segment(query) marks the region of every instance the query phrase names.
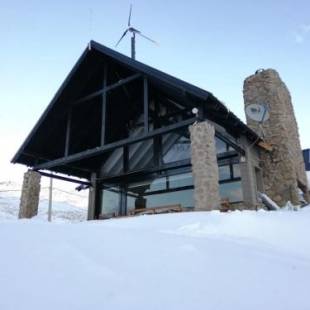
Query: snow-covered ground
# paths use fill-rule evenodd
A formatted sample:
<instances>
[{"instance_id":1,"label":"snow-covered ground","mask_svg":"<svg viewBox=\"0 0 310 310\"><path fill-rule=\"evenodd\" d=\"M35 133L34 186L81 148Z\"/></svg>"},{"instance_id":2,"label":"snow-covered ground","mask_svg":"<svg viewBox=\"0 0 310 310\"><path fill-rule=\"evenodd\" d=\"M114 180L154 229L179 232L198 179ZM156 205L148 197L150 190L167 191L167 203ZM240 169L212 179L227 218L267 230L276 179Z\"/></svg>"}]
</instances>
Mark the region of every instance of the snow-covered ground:
<instances>
[{"instance_id":1,"label":"snow-covered ground","mask_svg":"<svg viewBox=\"0 0 310 310\"><path fill-rule=\"evenodd\" d=\"M0 220L1 253L0 258L0 310L71 309L119 309L171 309L262 310L310 310L309 286L310 288L310 206L298 211L277 211L271 212L239 211L225 214L214 211L145 216L132 218L76 223L47 223L38 218L31 220Z\"/></svg>"}]
</instances>

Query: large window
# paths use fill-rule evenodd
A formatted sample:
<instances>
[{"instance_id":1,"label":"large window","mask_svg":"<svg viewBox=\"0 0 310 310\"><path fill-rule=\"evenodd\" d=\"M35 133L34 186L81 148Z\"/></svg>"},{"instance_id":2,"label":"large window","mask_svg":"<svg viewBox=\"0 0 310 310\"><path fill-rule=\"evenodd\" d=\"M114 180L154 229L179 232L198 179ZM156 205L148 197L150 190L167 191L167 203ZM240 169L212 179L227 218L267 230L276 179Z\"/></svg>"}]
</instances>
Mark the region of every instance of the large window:
<instances>
[{"instance_id":1,"label":"large window","mask_svg":"<svg viewBox=\"0 0 310 310\"><path fill-rule=\"evenodd\" d=\"M226 200L227 200L232 203L236 202L240 202L243 200L243 196L242 191L241 181L232 181L234 182L221 183L219 187L220 195L221 199Z\"/></svg>"},{"instance_id":2,"label":"large window","mask_svg":"<svg viewBox=\"0 0 310 310\"><path fill-rule=\"evenodd\" d=\"M220 196L222 200L227 200L232 203L239 202L243 200L242 188L241 183L240 172L240 168L239 163L232 162L229 162L218 167L219 171L219 180L220 184L219 186Z\"/></svg>"},{"instance_id":3,"label":"large window","mask_svg":"<svg viewBox=\"0 0 310 310\"><path fill-rule=\"evenodd\" d=\"M128 159L129 165L129 170L139 170L153 165L154 152L153 143L153 139L149 139L147 140L146 140L129 145Z\"/></svg>"},{"instance_id":4,"label":"large window","mask_svg":"<svg viewBox=\"0 0 310 310\"><path fill-rule=\"evenodd\" d=\"M101 211L100 213L104 215L116 215L116 216L120 215L120 191L118 187L113 187L102 190L102 196Z\"/></svg>"},{"instance_id":5,"label":"large window","mask_svg":"<svg viewBox=\"0 0 310 310\"><path fill-rule=\"evenodd\" d=\"M110 152L103 154L102 159L103 157L104 162L103 166L101 168L101 174L105 176L109 176L116 175L123 173L123 148L118 148Z\"/></svg>"},{"instance_id":6,"label":"large window","mask_svg":"<svg viewBox=\"0 0 310 310\"><path fill-rule=\"evenodd\" d=\"M162 137L162 155L163 163L166 163L165 164L184 160L188 159L189 160L191 156L191 144L189 134L189 133L186 129L186 131L177 132L173 133L165 134Z\"/></svg>"},{"instance_id":7,"label":"large window","mask_svg":"<svg viewBox=\"0 0 310 310\"><path fill-rule=\"evenodd\" d=\"M175 205L179 205L183 207L194 207L193 194L193 182L191 173L185 173L181 174L161 177L148 178L147 180L129 184L127 192L127 210L143 208L157 207Z\"/></svg>"},{"instance_id":8,"label":"large window","mask_svg":"<svg viewBox=\"0 0 310 310\"><path fill-rule=\"evenodd\" d=\"M229 151L234 151L234 147L233 149L230 145L219 138L217 137L215 137L216 150L217 154L221 154Z\"/></svg>"},{"instance_id":9,"label":"large window","mask_svg":"<svg viewBox=\"0 0 310 310\"><path fill-rule=\"evenodd\" d=\"M240 178L240 168L239 163L227 163L229 164L219 165L218 169L219 173L219 181L225 181L232 180Z\"/></svg>"}]
</instances>

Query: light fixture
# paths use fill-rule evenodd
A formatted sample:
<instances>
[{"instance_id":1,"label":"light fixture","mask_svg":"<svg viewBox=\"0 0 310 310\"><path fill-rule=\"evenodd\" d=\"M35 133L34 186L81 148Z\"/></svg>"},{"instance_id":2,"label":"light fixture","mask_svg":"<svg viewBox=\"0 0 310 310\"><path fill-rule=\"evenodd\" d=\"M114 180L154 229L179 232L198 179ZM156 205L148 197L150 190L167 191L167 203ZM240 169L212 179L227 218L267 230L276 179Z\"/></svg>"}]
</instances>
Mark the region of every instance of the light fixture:
<instances>
[{"instance_id":1,"label":"light fixture","mask_svg":"<svg viewBox=\"0 0 310 310\"><path fill-rule=\"evenodd\" d=\"M197 116L199 111L198 108L194 107L192 110L192 113L196 115Z\"/></svg>"}]
</instances>

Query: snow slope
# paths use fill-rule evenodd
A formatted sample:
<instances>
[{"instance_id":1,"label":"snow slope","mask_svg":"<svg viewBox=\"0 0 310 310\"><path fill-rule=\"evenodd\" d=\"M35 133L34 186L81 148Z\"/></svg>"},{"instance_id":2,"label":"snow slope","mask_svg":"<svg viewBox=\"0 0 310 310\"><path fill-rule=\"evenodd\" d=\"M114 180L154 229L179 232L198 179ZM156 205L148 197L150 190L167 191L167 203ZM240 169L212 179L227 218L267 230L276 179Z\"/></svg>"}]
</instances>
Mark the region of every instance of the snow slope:
<instances>
[{"instance_id":1,"label":"snow slope","mask_svg":"<svg viewBox=\"0 0 310 310\"><path fill-rule=\"evenodd\" d=\"M199 212L161 215L68 224L43 222L38 219L17 221L1 220L0 225L1 251L0 262L0 310L64 309L93 309L136 309L177 309L254 310L258 309L287 310L310 310L309 290L310 284L310 206L299 211L256 212L252 211L234 212L225 214L217 212Z\"/></svg>"},{"instance_id":2,"label":"snow slope","mask_svg":"<svg viewBox=\"0 0 310 310\"><path fill-rule=\"evenodd\" d=\"M61 183L55 184L59 187L54 187L53 192L52 215L52 219L58 221L81 221L86 220L87 214L87 205L88 197L87 192L78 192L74 191L74 186L62 188ZM0 218L12 219L16 219L18 215L21 191L21 185L15 182L9 181L2 181L0 184ZM38 214L38 218L47 220L48 200L49 191L45 184L41 187Z\"/></svg>"}]
</instances>

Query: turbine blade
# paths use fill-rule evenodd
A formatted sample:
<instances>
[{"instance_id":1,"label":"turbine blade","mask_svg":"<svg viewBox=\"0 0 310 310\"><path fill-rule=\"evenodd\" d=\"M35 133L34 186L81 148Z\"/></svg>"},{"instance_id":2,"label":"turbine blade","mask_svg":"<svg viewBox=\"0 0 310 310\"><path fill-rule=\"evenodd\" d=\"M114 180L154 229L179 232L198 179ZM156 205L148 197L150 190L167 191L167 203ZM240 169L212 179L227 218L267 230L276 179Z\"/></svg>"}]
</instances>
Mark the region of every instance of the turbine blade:
<instances>
[{"instance_id":1,"label":"turbine blade","mask_svg":"<svg viewBox=\"0 0 310 310\"><path fill-rule=\"evenodd\" d=\"M130 25L131 20L132 8L132 4L130 4L130 9L128 21L128 27L130 27L131 23Z\"/></svg>"},{"instance_id":2,"label":"turbine blade","mask_svg":"<svg viewBox=\"0 0 310 310\"><path fill-rule=\"evenodd\" d=\"M148 40L152 42L157 45L159 45L159 43L148 37L144 35L139 31L136 33Z\"/></svg>"},{"instance_id":3,"label":"turbine blade","mask_svg":"<svg viewBox=\"0 0 310 310\"><path fill-rule=\"evenodd\" d=\"M117 47L120 42L124 37L127 33L128 31L128 29L126 29L126 30L123 34L119 40L116 44L115 47Z\"/></svg>"}]
</instances>

